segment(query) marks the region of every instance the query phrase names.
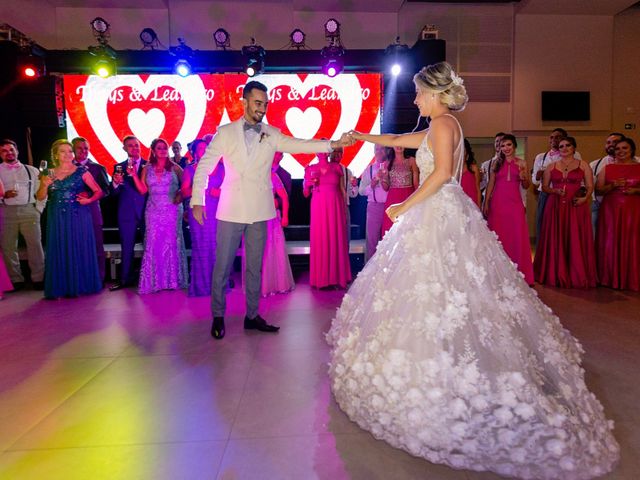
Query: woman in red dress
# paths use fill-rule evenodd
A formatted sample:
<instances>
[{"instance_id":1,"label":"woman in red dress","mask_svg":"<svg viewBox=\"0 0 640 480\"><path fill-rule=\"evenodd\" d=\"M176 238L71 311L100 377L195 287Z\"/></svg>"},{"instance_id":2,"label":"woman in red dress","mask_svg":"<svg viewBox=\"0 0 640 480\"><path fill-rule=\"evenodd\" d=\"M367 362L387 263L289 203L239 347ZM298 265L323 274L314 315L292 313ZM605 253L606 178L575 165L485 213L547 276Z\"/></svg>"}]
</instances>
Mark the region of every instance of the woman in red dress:
<instances>
[{"instance_id":1,"label":"woman in red dress","mask_svg":"<svg viewBox=\"0 0 640 480\"><path fill-rule=\"evenodd\" d=\"M591 288L596 286L596 265L589 204L588 200L593 192L593 177L591 169L587 163L575 158L576 142L573 137L566 137L560 141L559 148L561 159L548 165L544 172L542 190L549 195L545 207L534 263L535 280L539 283L563 288Z\"/></svg>"},{"instance_id":2,"label":"woman in red dress","mask_svg":"<svg viewBox=\"0 0 640 480\"><path fill-rule=\"evenodd\" d=\"M511 260L515 263L529 285L533 285L534 279L529 233L525 210L520 192L520 184L525 189L529 187L530 183L525 161L515 156L517 142L513 135L508 134L502 137L500 154L490 173L483 212L488 222L488 227L496 233L505 251Z\"/></svg>"},{"instance_id":3,"label":"woman in red dress","mask_svg":"<svg viewBox=\"0 0 640 480\"><path fill-rule=\"evenodd\" d=\"M472 200L480 209L481 203L481 197L479 185L480 181L480 173L471 145L465 137L464 141L465 153L465 166L461 178L461 185L463 190Z\"/></svg>"},{"instance_id":4,"label":"woman in red dress","mask_svg":"<svg viewBox=\"0 0 640 480\"><path fill-rule=\"evenodd\" d=\"M334 286L345 288L351 280L351 273L347 239L345 189L342 170L339 163L333 163L329 161L329 155L325 153L316 154L319 160L317 164L306 167L303 185L303 193L305 197L312 195L311 202L310 229L310 286L318 288L322 288Z\"/></svg>"},{"instance_id":5,"label":"woman in red dress","mask_svg":"<svg viewBox=\"0 0 640 480\"><path fill-rule=\"evenodd\" d=\"M596 184L596 193L603 196L599 213L596 236L597 266L599 280L602 285L614 288L640 291L640 164L635 162L636 145L632 139L626 137L615 145L615 162L606 166L599 172Z\"/></svg>"}]
</instances>

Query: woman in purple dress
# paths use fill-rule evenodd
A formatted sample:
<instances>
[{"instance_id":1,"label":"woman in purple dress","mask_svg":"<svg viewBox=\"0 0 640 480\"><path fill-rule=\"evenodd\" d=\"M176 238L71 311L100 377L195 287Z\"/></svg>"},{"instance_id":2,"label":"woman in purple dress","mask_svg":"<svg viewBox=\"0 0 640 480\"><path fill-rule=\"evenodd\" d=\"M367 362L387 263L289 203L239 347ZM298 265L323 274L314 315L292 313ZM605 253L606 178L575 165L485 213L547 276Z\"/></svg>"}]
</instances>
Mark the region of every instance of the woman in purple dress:
<instances>
[{"instance_id":1,"label":"woman in purple dress","mask_svg":"<svg viewBox=\"0 0 640 480\"><path fill-rule=\"evenodd\" d=\"M182 168L169 159L169 147L166 141L158 138L152 141L149 163L143 168L141 178L134 174L133 179L141 194L149 193L145 213L145 231L144 250L139 285L139 293L143 294L166 290L187 288L187 274L186 253L182 230L182 197L180 189L182 173Z\"/></svg>"},{"instance_id":2,"label":"woman in purple dress","mask_svg":"<svg viewBox=\"0 0 640 480\"><path fill-rule=\"evenodd\" d=\"M210 176L206 192L207 196L205 204L206 215L201 226L194 218L190 207L187 211L192 244L190 278L188 296L209 296L211 292L212 273L215 262L216 240L216 214L220 192L220 186L224 178L224 168L222 160ZM189 145L193 160L185 169L182 184L182 192L186 200L191 197L194 177L197 166L207 147L207 143L201 139L197 139Z\"/></svg>"}]
</instances>

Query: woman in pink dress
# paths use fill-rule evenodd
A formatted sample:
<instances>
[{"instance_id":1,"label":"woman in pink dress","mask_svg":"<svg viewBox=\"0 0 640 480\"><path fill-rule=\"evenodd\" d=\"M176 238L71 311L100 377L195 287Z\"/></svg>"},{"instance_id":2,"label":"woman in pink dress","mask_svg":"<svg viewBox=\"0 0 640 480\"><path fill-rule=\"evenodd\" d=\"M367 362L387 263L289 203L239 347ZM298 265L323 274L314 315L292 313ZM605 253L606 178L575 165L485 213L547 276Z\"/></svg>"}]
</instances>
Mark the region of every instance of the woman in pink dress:
<instances>
[{"instance_id":1,"label":"woman in pink dress","mask_svg":"<svg viewBox=\"0 0 640 480\"><path fill-rule=\"evenodd\" d=\"M615 163L608 164L598 173L596 193L604 196L600 207L596 235L597 267L600 284L614 288L640 291L640 164L635 162L636 147L633 139L625 138L615 145Z\"/></svg>"},{"instance_id":2,"label":"woman in pink dress","mask_svg":"<svg viewBox=\"0 0 640 480\"><path fill-rule=\"evenodd\" d=\"M471 145L465 137L464 141L465 153L465 166L461 178L461 186L463 190L472 200L480 209L481 203L481 197L479 185L480 181L480 173Z\"/></svg>"},{"instance_id":3,"label":"woman in pink dress","mask_svg":"<svg viewBox=\"0 0 640 480\"><path fill-rule=\"evenodd\" d=\"M419 171L414 157L404 158L404 148L400 147L396 147L387 149L388 162L387 163L386 175L382 177L381 184L384 190L388 192L387 198L385 204L385 211L390 205L398 204L404 201L415 191L418 186L419 180ZM383 218L382 233L383 236L391 227L394 224L386 214Z\"/></svg>"},{"instance_id":4,"label":"woman in pink dress","mask_svg":"<svg viewBox=\"0 0 640 480\"><path fill-rule=\"evenodd\" d=\"M2 251L0 251L0 298L2 300L4 292L11 291L13 290L13 286L5 266L4 261L2 254ZM4 198L5 189L0 179L0 199ZM0 216L0 229L2 229L2 219Z\"/></svg>"},{"instance_id":5,"label":"woman in pink dress","mask_svg":"<svg viewBox=\"0 0 640 480\"><path fill-rule=\"evenodd\" d=\"M287 251L283 228L289 225L288 215L289 205L288 196L285 187L276 172L279 164L275 163L271 175L274 193L279 199L282 206L282 214L276 209L277 216L267 222L267 234L264 251L261 280L261 293L263 297L280 293L285 293L294 289L295 285Z\"/></svg>"},{"instance_id":6,"label":"woman in pink dress","mask_svg":"<svg viewBox=\"0 0 640 480\"><path fill-rule=\"evenodd\" d=\"M572 137L566 137L560 141L559 148L561 159L549 165L544 171L542 189L548 196L544 212L534 263L535 280L541 284L566 288L591 288L596 286L597 277L595 255L590 213L589 199L593 191L593 178L591 169L587 163L575 158L576 140Z\"/></svg>"},{"instance_id":7,"label":"woman in pink dress","mask_svg":"<svg viewBox=\"0 0 640 480\"><path fill-rule=\"evenodd\" d=\"M515 156L517 144L515 137L509 134L503 137L499 156L492 169L490 175L483 212L488 221L488 227L496 233L506 253L517 266L529 285L533 285L534 279L529 234L525 211L520 192L520 184L526 189L530 184L525 161Z\"/></svg>"},{"instance_id":8,"label":"woman in pink dress","mask_svg":"<svg viewBox=\"0 0 640 480\"><path fill-rule=\"evenodd\" d=\"M317 164L306 167L302 193L307 197L311 194L310 245L310 283L312 287L320 288L334 286L345 288L351 280L351 273L347 239L344 183L342 179L343 174L339 163L330 163L328 154L317 154L319 160Z\"/></svg>"}]
</instances>

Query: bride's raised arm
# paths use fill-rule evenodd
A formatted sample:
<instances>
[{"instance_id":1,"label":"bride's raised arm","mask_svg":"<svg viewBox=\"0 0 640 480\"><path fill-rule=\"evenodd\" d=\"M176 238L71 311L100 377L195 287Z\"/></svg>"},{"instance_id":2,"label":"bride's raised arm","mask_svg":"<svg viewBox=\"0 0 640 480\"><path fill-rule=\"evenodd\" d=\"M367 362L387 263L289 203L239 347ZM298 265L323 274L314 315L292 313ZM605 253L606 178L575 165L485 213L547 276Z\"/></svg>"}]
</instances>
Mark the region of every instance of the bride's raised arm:
<instances>
[{"instance_id":1,"label":"bride's raised arm","mask_svg":"<svg viewBox=\"0 0 640 480\"><path fill-rule=\"evenodd\" d=\"M402 147L410 149L415 149L419 148L425 135L428 130L423 130L418 132L403 134L383 134L379 135L371 134L365 134L352 130L347 134L355 140L361 140L389 147Z\"/></svg>"}]
</instances>

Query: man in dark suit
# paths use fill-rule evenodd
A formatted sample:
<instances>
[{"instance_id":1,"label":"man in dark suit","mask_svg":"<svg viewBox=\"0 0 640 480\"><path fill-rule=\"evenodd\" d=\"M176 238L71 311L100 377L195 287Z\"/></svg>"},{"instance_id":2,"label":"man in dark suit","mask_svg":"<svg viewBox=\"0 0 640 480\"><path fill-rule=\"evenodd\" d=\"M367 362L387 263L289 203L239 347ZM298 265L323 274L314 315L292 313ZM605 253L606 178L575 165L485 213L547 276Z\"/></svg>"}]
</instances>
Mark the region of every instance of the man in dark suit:
<instances>
[{"instance_id":1,"label":"man in dark suit","mask_svg":"<svg viewBox=\"0 0 640 480\"><path fill-rule=\"evenodd\" d=\"M133 261L136 236L138 229L142 232L144 228L144 212L146 200L146 196L139 193L131 176L134 171L140 176L143 168L147 162L140 155L140 144L137 138L131 134L123 138L123 150L127 153L128 159L116 165L112 177L111 194L118 199L117 217L121 244L121 265L120 280L110 287L111 291L138 284L132 266Z\"/></svg>"},{"instance_id":2,"label":"man in dark suit","mask_svg":"<svg viewBox=\"0 0 640 480\"><path fill-rule=\"evenodd\" d=\"M89 142L83 137L75 137L72 142L75 158L75 163L80 166L84 166L88 168L89 172L93 177L103 193L103 198L109 194L110 189L108 176L105 167L96 162L90 160L88 156L90 148ZM90 209L92 217L100 277L103 282L105 277L105 255L103 243L103 219L100 204L100 202L93 202L88 205ZM94 192L88 191L87 195L91 194Z\"/></svg>"}]
</instances>

